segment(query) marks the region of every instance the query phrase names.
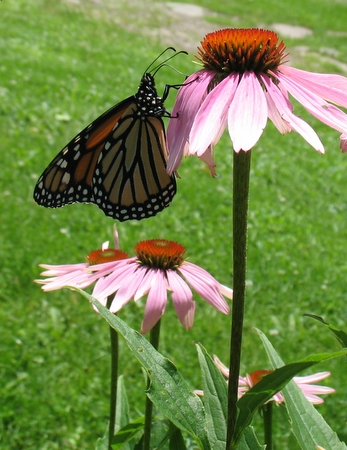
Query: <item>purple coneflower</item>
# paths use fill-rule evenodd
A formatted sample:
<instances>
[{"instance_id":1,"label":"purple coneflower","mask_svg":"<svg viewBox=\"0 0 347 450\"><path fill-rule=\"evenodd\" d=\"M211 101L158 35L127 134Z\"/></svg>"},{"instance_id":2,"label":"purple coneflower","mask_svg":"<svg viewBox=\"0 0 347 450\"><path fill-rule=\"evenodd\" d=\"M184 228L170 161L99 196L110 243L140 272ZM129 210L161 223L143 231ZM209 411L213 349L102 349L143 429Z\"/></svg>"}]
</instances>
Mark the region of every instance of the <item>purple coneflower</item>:
<instances>
[{"instance_id":1,"label":"purple coneflower","mask_svg":"<svg viewBox=\"0 0 347 450\"><path fill-rule=\"evenodd\" d=\"M46 291L60 289L64 287L75 287L84 288L96 282L91 295L105 305L108 297L114 296L109 308L112 313L116 313L133 298L135 302L147 294L144 318L141 328L141 333L147 333L158 321L164 313L167 302L167 291L171 291L171 297L178 317L184 328L189 329L193 325L195 309L195 302L189 285L203 298L219 311L226 314L230 311L224 296L232 300L232 290L221 284L206 271L200 267L185 260L185 248L180 244L162 239L154 239L138 243L134 249L135 257L128 257L123 251L107 249L97 250L89 254L87 263L57 266L40 265L47 270L40 275L49 277L48 279L35 281L43 285L42 289Z\"/></svg>"},{"instance_id":2,"label":"purple coneflower","mask_svg":"<svg viewBox=\"0 0 347 450\"><path fill-rule=\"evenodd\" d=\"M339 75L328 75L303 71L285 64L287 55L283 41L279 42L277 34L267 30L254 28L250 29L225 29L207 34L198 50L198 57L204 68L190 76L179 90L168 128L169 157L167 170L170 174L177 169L183 156L196 154L210 165L211 174L215 175L212 148L218 142L227 124L234 151L248 151L257 143L269 118L283 135L292 130L297 132L319 152L324 153L324 147L318 136L309 124L294 114L289 94L299 102L317 119L342 133L340 146L343 151L347 151L347 115L333 104L347 107L347 78Z\"/></svg>"}]
</instances>

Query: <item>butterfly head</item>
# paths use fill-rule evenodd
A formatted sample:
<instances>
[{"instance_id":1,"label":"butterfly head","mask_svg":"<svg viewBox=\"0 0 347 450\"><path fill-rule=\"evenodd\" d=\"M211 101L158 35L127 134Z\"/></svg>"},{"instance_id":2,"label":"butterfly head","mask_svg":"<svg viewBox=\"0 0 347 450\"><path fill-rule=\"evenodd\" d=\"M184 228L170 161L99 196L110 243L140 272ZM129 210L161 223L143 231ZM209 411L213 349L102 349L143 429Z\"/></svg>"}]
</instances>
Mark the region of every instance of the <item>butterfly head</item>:
<instances>
[{"instance_id":1,"label":"butterfly head","mask_svg":"<svg viewBox=\"0 0 347 450\"><path fill-rule=\"evenodd\" d=\"M137 93L135 95L136 102L138 107L138 114L142 117L146 117L150 116L161 117L166 113L163 102L162 98L158 96L157 89L156 91L154 77L149 73L145 73L141 80Z\"/></svg>"}]
</instances>

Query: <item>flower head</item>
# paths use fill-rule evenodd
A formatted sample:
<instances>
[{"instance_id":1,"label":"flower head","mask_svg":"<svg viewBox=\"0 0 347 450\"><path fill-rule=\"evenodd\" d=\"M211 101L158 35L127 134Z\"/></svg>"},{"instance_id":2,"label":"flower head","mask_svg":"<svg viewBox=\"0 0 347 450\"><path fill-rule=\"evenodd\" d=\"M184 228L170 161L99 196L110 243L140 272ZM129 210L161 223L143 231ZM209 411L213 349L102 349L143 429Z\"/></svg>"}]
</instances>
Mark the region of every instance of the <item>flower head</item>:
<instances>
[{"instance_id":1,"label":"flower head","mask_svg":"<svg viewBox=\"0 0 347 450\"><path fill-rule=\"evenodd\" d=\"M104 249L95 251L89 254L87 263L59 266L40 266L50 270L41 274L50 278L43 280L36 280L46 291L58 289L65 287L75 287L84 288L96 282L91 295L106 305L108 297L114 296L109 308L111 312L116 313L133 298L135 302L147 294L144 318L141 328L142 333L148 332L158 321L164 313L167 302L167 291L171 291L171 296L177 315L184 328L189 329L193 325L195 309L195 303L190 286L203 298L219 311L225 314L229 313L229 307L224 297L232 299L232 290L222 285L203 269L185 260L185 248L177 243L161 239L156 239L141 242L134 247L135 257L129 257L124 253L117 250Z\"/></svg>"},{"instance_id":2,"label":"flower head","mask_svg":"<svg viewBox=\"0 0 347 450\"><path fill-rule=\"evenodd\" d=\"M321 372L312 375L300 377L294 377L293 380L300 388L307 399L309 401L313 404L320 404L325 402L318 395L334 393L336 389L324 386L312 385L316 382L321 381L330 376L330 372ZM270 370L259 370L246 375L246 377L239 376L239 383L238 396L241 397L265 376L274 371ZM214 360L217 367L226 378L229 378L229 369L219 360L217 356L214 356ZM271 400L278 404L283 403L285 399L280 391L273 396Z\"/></svg>"},{"instance_id":3,"label":"flower head","mask_svg":"<svg viewBox=\"0 0 347 450\"><path fill-rule=\"evenodd\" d=\"M289 93L314 116L322 122L342 133L340 146L343 151L347 151L347 115L331 103L347 107L347 78L337 75L326 75L299 70L285 64L287 55L284 44L273 31L252 28L250 29L226 29L207 34L198 50L198 57L204 68L190 76L179 91L167 132L169 151L168 169L169 174L177 169L183 156L196 154L209 164L213 176L215 172L212 156L212 147L218 142L227 124L234 151L247 151L254 147L261 135L269 118L283 135L292 130L297 132L319 152L324 153L324 147L316 133L305 121L293 113L293 107L289 99Z\"/></svg>"}]
</instances>

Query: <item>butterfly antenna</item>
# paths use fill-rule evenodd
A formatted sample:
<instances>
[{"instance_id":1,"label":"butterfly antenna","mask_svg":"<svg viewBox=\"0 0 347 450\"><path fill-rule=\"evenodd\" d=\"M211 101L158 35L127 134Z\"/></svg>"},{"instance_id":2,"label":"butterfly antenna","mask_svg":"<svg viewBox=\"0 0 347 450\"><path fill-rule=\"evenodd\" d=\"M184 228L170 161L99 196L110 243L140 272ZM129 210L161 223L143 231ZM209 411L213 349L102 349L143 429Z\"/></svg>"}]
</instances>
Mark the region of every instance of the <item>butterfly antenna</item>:
<instances>
[{"instance_id":1,"label":"butterfly antenna","mask_svg":"<svg viewBox=\"0 0 347 450\"><path fill-rule=\"evenodd\" d=\"M174 51L175 53L176 51L176 49L172 47L169 47L167 48L160 53L151 63L147 68L144 73L147 73L153 64L165 53L170 50Z\"/></svg>"},{"instance_id":2,"label":"butterfly antenna","mask_svg":"<svg viewBox=\"0 0 347 450\"><path fill-rule=\"evenodd\" d=\"M167 66L168 66L167 63L169 61L180 54L184 54L187 55L189 54L185 51L180 51L178 52L177 52L173 55L172 55L164 61L159 64L156 66L151 70L152 76L155 76L156 74L162 67ZM150 65L148 69L153 65L153 64ZM164 53L163 51L162 54ZM171 67L170 65L169 67Z\"/></svg>"}]
</instances>

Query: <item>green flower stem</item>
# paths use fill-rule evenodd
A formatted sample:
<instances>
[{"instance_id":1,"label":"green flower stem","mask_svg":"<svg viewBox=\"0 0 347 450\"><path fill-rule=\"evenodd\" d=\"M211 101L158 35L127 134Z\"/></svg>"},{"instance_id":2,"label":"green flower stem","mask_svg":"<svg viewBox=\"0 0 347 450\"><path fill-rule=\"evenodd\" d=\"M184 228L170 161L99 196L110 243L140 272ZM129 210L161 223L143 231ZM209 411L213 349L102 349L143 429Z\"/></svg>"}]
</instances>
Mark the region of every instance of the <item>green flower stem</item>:
<instances>
[{"instance_id":1,"label":"green flower stem","mask_svg":"<svg viewBox=\"0 0 347 450\"><path fill-rule=\"evenodd\" d=\"M263 405L262 410L263 414L264 434L264 438L266 446L266 450L272 450L273 446L272 437L272 426L273 406L273 402L271 401L266 404Z\"/></svg>"},{"instance_id":2,"label":"green flower stem","mask_svg":"<svg viewBox=\"0 0 347 450\"><path fill-rule=\"evenodd\" d=\"M118 371L119 351L118 332L111 327L110 328L111 357L111 378L110 385L111 383L110 403L109 426L109 449L111 449L111 444L113 439L115 428L116 415L117 393ZM109 308L112 300L111 296L107 300L107 308Z\"/></svg>"},{"instance_id":3,"label":"green flower stem","mask_svg":"<svg viewBox=\"0 0 347 450\"><path fill-rule=\"evenodd\" d=\"M152 416L153 404L150 399L146 396L146 401L145 422L144 431L143 450L151 450L150 444L151 436ZM155 326L151 329L150 334L150 342L157 351L159 346L159 342L160 330L161 320L159 320ZM150 386L150 379L148 376L147 381L147 391Z\"/></svg>"},{"instance_id":4,"label":"green flower stem","mask_svg":"<svg viewBox=\"0 0 347 450\"><path fill-rule=\"evenodd\" d=\"M240 151L239 153L233 152L233 257L233 291L232 314L231 339L230 346L230 359L228 393L227 442L226 449L233 449L233 438L237 416L237 408L239 377L240 367L243 324L245 295L246 263L247 231L247 217L248 209L251 151Z\"/></svg>"}]
</instances>

